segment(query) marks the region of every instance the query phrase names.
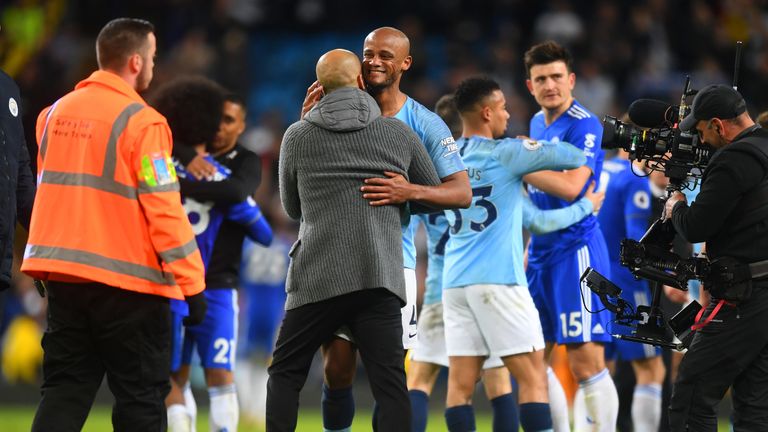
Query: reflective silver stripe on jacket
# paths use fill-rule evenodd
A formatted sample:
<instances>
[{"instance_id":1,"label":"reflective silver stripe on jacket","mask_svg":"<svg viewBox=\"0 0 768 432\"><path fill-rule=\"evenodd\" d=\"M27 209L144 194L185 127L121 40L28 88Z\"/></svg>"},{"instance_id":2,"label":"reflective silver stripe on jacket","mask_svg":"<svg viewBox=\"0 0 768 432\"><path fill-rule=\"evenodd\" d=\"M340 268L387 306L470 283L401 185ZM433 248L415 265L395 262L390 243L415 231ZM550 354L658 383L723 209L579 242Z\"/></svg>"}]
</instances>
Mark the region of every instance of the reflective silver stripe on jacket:
<instances>
[{"instance_id":1,"label":"reflective silver stripe on jacket","mask_svg":"<svg viewBox=\"0 0 768 432\"><path fill-rule=\"evenodd\" d=\"M195 237L191 240L183 245L164 251L159 252L158 255L162 258L165 263L169 264L175 261L185 258L199 249Z\"/></svg>"},{"instance_id":2,"label":"reflective silver stripe on jacket","mask_svg":"<svg viewBox=\"0 0 768 432\"><path fill-rule=\"evenodd\" d=\"M117 259L107 257L95 253L68 248L36 245L28 244L25 249L24 258L31 258L48 259L81 264L102 269L123 275L130 276L152 282L158 284L172 286L176 285L174 276L161 270Z\"/></svg>"},{"instance_id":3,"label":"reflective silver stripe on jacket","mask_svg":"<svg viewBox=\"0 0 768 432\"><path fill-rule=\"evenodd\" d=\"M107 178L90 174L78 173L70 173L46 170L41 173L40 179L40 183L62 185L87 187L119 195L129 199L137 200L137 189L121 183L116 182L112 179Z\"/></svg>"},{"instance_id":4,"label":"reflective silver stripe on jacket","mask_svg":"<svg viewBox=\"0 0 768 432\"><path fill-rule=\"evenodd\" d=\"M143 109L144 105L140 103L132 103L125 107L115 120L112 125L107 143L101 176L91 174L79 173L72 173L43 170L39 178L39 184L52 184L78 186L83 186L122 196L129 199L137 199L138 192L136 187L117 182L115 178L117 159L117 145L120 137L126 128L129 121L132 116ZM41 155L47 150L48 122L55 105L49 111L41 142ZM146 192L155 192L158 188L151 188Z\"/></svg>"}]
</instances>

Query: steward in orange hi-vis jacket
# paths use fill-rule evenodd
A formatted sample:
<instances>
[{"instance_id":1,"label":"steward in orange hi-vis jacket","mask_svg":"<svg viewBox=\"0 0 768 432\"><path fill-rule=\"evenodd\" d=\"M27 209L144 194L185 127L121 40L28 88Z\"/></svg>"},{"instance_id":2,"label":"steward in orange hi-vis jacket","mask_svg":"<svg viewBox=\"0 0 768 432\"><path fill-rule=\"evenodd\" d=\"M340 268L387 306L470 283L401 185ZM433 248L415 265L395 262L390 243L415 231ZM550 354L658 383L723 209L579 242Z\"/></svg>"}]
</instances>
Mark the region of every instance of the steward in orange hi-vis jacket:
<instances>
[{"instance_id":1,"label":"steward in orange hi-vis jacket","mask_svg":"<svg viewBox=\"0 0 768 432\"><path fill-rule=\"evenodd\" d=\"M105 375L115 399L112 418L114 431L164 431L168 426L164 400L170 389L170 299L186 299L190 310L185 324L197 324L205 317L204 268L191 227L181 203L178 181L171 161L171 132L165 118L145 103L138 93L148 88L153 72L156 43L153 24L139 19L119 18L109 22L100 32L96 42L99 69L39 115L36 131L39 145L37 188L22 271L37 279L48 280L48 326L41 342L44 350L42 396L32 427L32 431L81 431L96 393Z\"/></svg>"},{"instance_id":2,"label":"steward in orange hi-vis jacket","mask_svg":"<svg viewBox=\"0 0 768 432\"><path fill-rule=\"evenodd\" d=\"M22 270L34 278L69 282L77 280L93 281L128 290L179 299L198 293L204 289L203 267L193 232L181 204L178 183L171 159L171 132L164 117L147 105L131 86L112 72L97 71L76 86L75 90L40 113L35 134L39 143L38 166L39 188L33 211L29 238Z\"/></svg>"}]
</instances>

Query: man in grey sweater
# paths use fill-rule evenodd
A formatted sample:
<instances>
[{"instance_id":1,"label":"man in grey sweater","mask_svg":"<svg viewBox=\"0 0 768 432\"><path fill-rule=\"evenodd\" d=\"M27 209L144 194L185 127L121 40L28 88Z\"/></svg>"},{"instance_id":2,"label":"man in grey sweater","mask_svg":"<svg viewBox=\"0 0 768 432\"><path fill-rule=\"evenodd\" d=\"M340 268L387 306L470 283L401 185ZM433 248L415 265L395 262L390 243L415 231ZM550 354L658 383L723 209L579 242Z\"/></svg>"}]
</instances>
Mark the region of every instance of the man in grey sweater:
<instances>
[{"instance_id":1,"label":"man in grey sweater","mask_svg":"<svg viewBox=\"0 0 768 432\"><path fill-rule=\"evenodd\" d=\"M299 238L288 254L292 257L287 282L286 311L269 372L267 403L267 431L293 431L296 426L299 395L315 352L342 325L349 326L367 369L373 394L380 406L378 431L404 431L410 429L410 405L405 383L400 309L406 301L403 268L401 220L407 220L405 207L392 205L373 206L363 199L360 187L364 179L380 175L384 171L400 173L412 183L436 186L440 180L423 145L413 131L399 120L383 117L374 99L365 92L359 59L349 51L333 50L320 57L315 72L327 95L303 119L289 127L283 138L279 167L281 200L288 215L301 221Z\"/></svg>"}]
</instances>

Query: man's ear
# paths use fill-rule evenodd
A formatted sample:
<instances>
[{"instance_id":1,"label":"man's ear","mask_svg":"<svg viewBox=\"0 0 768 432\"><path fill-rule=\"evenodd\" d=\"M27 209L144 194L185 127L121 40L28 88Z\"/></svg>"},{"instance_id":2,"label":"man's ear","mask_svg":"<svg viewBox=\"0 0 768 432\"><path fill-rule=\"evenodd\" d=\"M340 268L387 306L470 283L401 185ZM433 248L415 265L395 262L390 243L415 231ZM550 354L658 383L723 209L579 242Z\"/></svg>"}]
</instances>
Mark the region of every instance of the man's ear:
<instances>
[{"instance_id":1,"label":"man's ear","mask_svg":"<svg viewBox=\"0 0 768 432\"><path fill-rule=\"evenodd\" d=\"M481 116L484 121L489 122L491 122L490 121L492 117L492 112L491 107L487 106L483 106L481 109Z\"/></svg>"},{"instance_id":2,"label":"man's ear","mask_svg":"<svg viewBox=\"0 0 768 432\"><path fill-rule=\"evenodd\" d=\"M713 127L716 134L720 135L724 135L725 131L724 130L724 126L722 120L718 118L712 118L711 123Z\"/></svg>"},{"instance_id":3,"label":"man's ear","mask_svg":"<svg viewBox=\"0 0 768 432\"><path fill-rule=\"evenodd\" d=\"M143 59L139 53L135 53L129 57L128 64L129 71L134 74L139 73L142 69L144 59Z\"/></svg>"},{"instance_id":4,"label":"man's ear","mask_svg":"<svg viewBox=\"0 0 768 432\"><path fill-rule=\"evenodd\" d=\"M401 70L404 71L405 71L409 70L411 66L413 61L412 56L409 55L405 57L401 66Z\"/></svg>"}]
</instances>

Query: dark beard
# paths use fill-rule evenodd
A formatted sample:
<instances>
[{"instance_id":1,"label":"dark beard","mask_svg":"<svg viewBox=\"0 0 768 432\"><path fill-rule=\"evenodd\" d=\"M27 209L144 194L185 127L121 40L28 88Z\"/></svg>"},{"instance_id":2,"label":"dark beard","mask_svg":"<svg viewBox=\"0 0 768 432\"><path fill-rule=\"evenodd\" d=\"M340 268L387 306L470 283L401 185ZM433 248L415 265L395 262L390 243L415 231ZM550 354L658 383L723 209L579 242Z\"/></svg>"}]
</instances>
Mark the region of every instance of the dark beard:
<instances>
[{"instance_id":1,"label":"dark beard","mask_svg":"<svg viewBox=\"0 0 768 432\"><path fill-rule=\"evenodd\" d=\"M379 84L373 84L365 82L366 90L370 95L375 97L376 95L380 94L393 85L395 79L386 79L383 83Z\"/></svg>"}]
</instances>

